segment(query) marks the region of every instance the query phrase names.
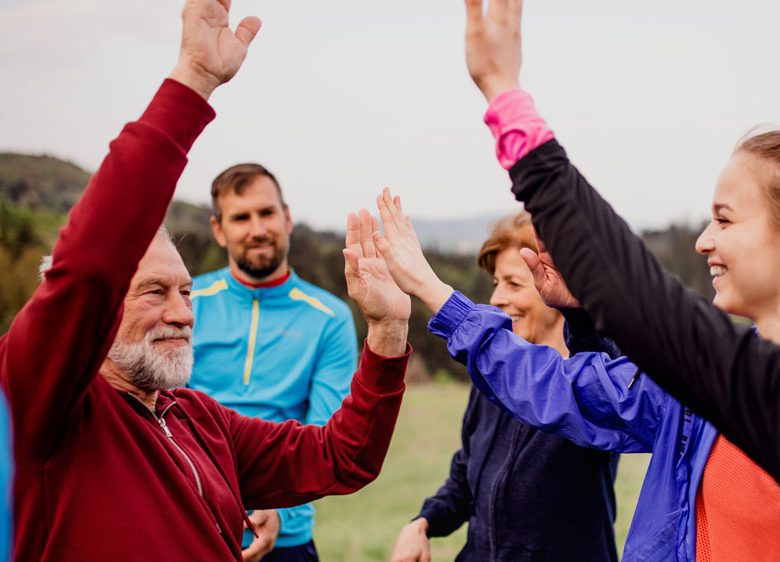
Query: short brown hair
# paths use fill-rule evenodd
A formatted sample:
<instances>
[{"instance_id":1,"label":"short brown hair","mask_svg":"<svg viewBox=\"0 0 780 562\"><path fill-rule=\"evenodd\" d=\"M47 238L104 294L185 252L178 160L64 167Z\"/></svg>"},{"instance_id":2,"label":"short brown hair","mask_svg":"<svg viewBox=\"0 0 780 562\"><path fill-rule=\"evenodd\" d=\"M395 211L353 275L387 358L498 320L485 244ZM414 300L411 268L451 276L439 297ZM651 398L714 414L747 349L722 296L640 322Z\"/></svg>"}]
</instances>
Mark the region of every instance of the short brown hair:
<instances>
[{"instance_id":1,"label":"short brown hair","mask_svg":"<svg viewBox=\"0 0 780 562\"><path fill-rule=\"evenodd\" d=\"M768 182L763 185L764 191L770 205L772 218L776 225L780 226L780 130L775 127L760 126L752 128L739 142L735 152L745 152L756 156L764 160L771 165Z\"/></svg>"},{"instance_id":2,"label":"short brown hair","mask_svg":"<svg viewBox=\"0 0 780 562\"><path fill-rule=\"evenodd\" d=\"M505 217L496 222L492 229L488 239L484 242L479 252L477 260L479 267L492 275L495 270L495 260L497 255L508 248L527 248L537 251L534 231L531 220L531 215L524 210L517 214Z\"/></svg>"},{"instance_id":3,"label":"short brown hair","mask_svg":"<svg viewBox=\"0 0 780 562\"><path fill-rule=\"evenodd\" d=\"M287 205L284 200L281 188L276 178L268 169L261 165L256 163L241 163L232 166L223 171L213 180L211 188L212 212L213 216L219 221L221 220L221 209L219 205L219 197L232 192L240 196L249 184L258 177L267 177L272 181L276 188L282 206L286 209Z\"/></svg>"}]
</instances>

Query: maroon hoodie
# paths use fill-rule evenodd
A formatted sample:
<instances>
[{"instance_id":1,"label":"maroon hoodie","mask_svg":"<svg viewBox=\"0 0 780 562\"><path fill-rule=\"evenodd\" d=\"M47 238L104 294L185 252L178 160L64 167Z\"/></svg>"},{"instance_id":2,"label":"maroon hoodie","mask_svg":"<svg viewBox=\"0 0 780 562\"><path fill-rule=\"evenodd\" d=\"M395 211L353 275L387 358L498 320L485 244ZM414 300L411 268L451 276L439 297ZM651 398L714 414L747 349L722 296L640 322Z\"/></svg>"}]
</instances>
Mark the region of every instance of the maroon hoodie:
<instances>
[{"instance_id":1,"label":"maroon hoodie","mask_svg":"<svg viewBox=\"0 0 780 562\"><path fill-rule=\"evenodd\" d=\"M278 424L240 416L201 393L187 389L160 393L154 414L133 397L115 389L97 374L121 320L122 302L136 268L163 219L191 145L215 114L200 96L180 84L167 79L140 120L125 126L62 230L53 254L53 267L0 342L0 379L10 402L14 427L15 481L15 560L20 561L206 561L239 560L244 504L257 508L285 507L310 501L326 495L351 493L374 479L380 471L400 406L407 355L390 359L379 357L366 348L347 399L325 427L303 426L294 421Z\"/></svg>"}]
</instances>

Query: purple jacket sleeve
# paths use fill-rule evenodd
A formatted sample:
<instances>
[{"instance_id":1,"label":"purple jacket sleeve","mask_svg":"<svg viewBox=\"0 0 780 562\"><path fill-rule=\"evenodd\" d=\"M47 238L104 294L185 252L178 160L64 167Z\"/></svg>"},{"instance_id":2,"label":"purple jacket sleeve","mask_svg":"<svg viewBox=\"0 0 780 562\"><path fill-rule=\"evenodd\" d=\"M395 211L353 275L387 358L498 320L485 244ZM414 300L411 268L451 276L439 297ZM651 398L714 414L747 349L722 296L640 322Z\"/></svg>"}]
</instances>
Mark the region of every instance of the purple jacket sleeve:
<instances>
[{"instance_id":1,"label":"purple jacket sleeve","mask_svg":"<svg viewBox=\"0 0 780 562\"><path fill-rule=\"evenodd\" d=\"M493 402L524 423L567 439L581 446L617 452L651 452L668 396L648 378L643 377L629 390L628 385L637 368L625 358L610 360L607 355L599 353L581 353L569 359L563 359L557 351L546 346L531 344L513 334L509 317L493 307L474 304L456 291L429 323L429 329L436 335L446 338L449 354L466 366L474 384Z\"/></svg>"}]
</instances>

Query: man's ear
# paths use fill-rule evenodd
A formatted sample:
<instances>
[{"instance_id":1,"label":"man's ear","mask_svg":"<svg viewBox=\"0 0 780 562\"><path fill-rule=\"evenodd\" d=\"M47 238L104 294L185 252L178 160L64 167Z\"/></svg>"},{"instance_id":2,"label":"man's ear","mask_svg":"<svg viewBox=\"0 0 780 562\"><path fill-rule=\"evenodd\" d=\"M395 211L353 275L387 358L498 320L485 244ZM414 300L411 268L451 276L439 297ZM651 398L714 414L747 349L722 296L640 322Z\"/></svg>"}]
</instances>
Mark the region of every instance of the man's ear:
<instances>
[{"instance_id":1,"label":"man's ear","mask_svg":"<svg viewBox=\"0 0 780 562\"><path fill-rule=\"evenodd\" d=\"M290 211L288 206L286 204L284 207L284 211L286 228L288 235L291 234L294 225L293 224Z\"/></svg>"},{"instance_id":2,"label":"man's ear","mask_svg":"<svg viewBox=\"0 0 780 562\"><path fill-rule=\"evenodd\" d=\"M227 242L225 238L224 233L221 227L220 221L212 214L210 217L210 223L213 235L220 247L224 248L227 246Z\"/></svg>"}]
</instances>

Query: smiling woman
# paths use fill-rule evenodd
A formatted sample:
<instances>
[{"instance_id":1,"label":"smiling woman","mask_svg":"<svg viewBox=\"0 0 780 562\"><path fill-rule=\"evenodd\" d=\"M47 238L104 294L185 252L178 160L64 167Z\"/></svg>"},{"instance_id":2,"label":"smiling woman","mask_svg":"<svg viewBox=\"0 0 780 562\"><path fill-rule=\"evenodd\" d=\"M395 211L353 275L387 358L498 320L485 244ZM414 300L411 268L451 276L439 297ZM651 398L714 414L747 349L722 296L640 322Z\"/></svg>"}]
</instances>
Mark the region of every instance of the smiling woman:
<instances>
[{"instance_id":1,"label":"smiling woman","mask_svg":"<svg viewBox=\"0 0 780 562\"><path fill-rule=\"evenodd\" d=\"M462 447L453 457L448 480L434 495L425 500L418 517L402 529L392 557L393 562L427 561L428 537L447 536L468 521L467 541L457 558L457 562L511 562L528 559L543 561L566 560L601 561L617 559L612 526L615 515L614 481L617 459L615 454L583 448L514 419L473 387L462 423ZM493 278L494 288L490 303L501 310L511 321L511 333L563 356L585 349L600 352L614 351L607 341L587 329L566 343L563 336L564 318L559 311L546 306L535 287L531 273L520 254L522 248L537 249L529 213L522 212L498 221L479 253L478 264ZM397 242L392 224L401 216L390 211L394 206L386 190L379 203L388 236ZM407 240L416 250L416 263L410 270L423 272L430 269L422 256L411 229L406 229ZM390 269L398 280L406 276L395 266ZM557 541L552 539L566 534L568 541Z\"/></svg>"},{"instance_id":2,"label":"smiling woman","mask_svg":"<svg viewBox=\"0 0 780 562\"><path fill-rule=\"evenodd\" d=\"M479 266L492 275L494 287L489 303L504 311L513 320L513 331L519 336L528 341L539 342L546 340L549 334L556 334L558 347L565 350L562 333L563 317L556 311L546 306L540 297L535 287L532 275L518 251L523 248L537 250L530 214L523 212L503 219L496 223L489 238L481 247L478 258Z\"/></svg>"},{"instance_id":3,"label":"smiling woman","mask_svg":"<svg viewBox=\"0 0 780 562\"><path fill-rule=\"evenodd\" d=\"M716 293L714 304L731 313L754 319L762 334L770 335L776 332L777 312L780 308L780 292L776 286L780 275L780 216L780 132L768 132L747 139L739 144L718 181L712 205L712 220L696 242L697 251L706 256Z\"/></svg>"}]
</instances>

